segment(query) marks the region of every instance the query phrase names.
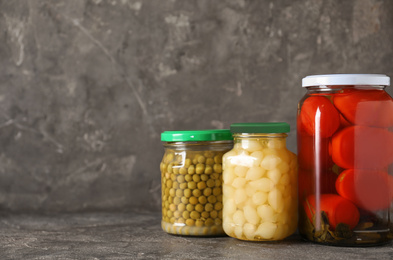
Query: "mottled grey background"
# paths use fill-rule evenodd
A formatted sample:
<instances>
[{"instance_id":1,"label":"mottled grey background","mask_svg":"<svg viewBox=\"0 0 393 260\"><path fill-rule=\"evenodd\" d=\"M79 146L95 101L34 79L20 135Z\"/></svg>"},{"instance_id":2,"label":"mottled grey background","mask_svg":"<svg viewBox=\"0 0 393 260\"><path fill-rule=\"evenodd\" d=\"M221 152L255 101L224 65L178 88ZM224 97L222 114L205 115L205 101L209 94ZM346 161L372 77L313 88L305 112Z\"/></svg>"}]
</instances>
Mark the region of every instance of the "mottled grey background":
<instances>
[{"instance_id":1,"label":"mottled grey background","mask_svg":"<svg viewBox=\"0 0 393 260\"><path fill-rule=\"evenodd\" d=\"M304 93L301 84L302 77L312 74L335 73L381 73L393 76L393 1L387 0L296 0L263 1L231 0L112 0L61 0L1 0L0 5L0 211L34 211L39 212L113 210L160 210L160 181L159 164L163 151L159 134L165 130L188 129L227 128L233 122L270 121L287 121L293 128L288 140L288 147L296 152L295 121L297 103Z\"/></svg>"}]
</instances>

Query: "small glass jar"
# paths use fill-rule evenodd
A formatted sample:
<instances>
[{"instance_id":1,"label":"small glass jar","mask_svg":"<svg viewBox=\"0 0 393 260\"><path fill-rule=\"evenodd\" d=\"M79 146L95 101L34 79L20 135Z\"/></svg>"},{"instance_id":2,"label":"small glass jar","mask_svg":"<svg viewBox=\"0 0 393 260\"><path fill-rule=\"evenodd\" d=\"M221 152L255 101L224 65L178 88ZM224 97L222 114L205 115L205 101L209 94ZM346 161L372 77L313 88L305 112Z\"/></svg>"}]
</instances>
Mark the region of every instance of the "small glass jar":
<instances>
[{"instance_id":1,"label":"small glass jar","mask_svg":"<svg viewBox=\"0 0 393 260\"><path fill-rule=\"evenodd\" d=\"M297 126L299 169L299 233L308 240L323 244L342 246L368 246L386 243L393 238L392 216L393 184L393 100L385 90L391 79L385 75L371 74L335 74L309 76L303 79L303 87L307 87L307 92L299 103L298 109Z\"/></svg>"},{"instance_id":2,"label":"small glass jar","mask_svg":"<svg viewBox=\"0 0 393 260\"><path fill-rule=\"evenodd\" d=\"M233 147L233 139L230 130L219 129L215 130L175 131L165 131L161 135L165 151L160 167L162 182L162 226L163 230L169 233L178 235L199 236L216 236L225 235L222 228L222 155Z\"/></svg>"},{"instance_id":3,"label":"small glass jar","mask_svg":"<svg viewBox=\"0 0 393 260\"><path fill-rule=\"evenodd\" d=\"M290 126L286 123L239 123L230 125L234 140L234 149L225 154L223 158L223 201L224 205L223 216L223 228L227 235L241 240L256 241L271 241L284 239L295 232L297 228L297 156L286 148L286 133L290 131Z\"/></svg>"}]
</instances>

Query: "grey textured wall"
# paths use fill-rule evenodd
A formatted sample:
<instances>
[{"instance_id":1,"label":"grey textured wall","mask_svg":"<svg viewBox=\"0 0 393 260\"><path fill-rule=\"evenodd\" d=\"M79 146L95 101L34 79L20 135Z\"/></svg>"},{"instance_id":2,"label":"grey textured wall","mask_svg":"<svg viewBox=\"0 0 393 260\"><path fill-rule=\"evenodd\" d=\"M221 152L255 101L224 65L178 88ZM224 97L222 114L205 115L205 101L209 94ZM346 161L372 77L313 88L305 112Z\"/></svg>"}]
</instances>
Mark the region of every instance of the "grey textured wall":
<instances>
[{"instance_id":1,"label":"grey textured wall","mask_svg":"<svg viewBox=\"0 0 393 260\"><path fill-rule=\"evenodd\" d=\"M280 0L276 1L226 0L217 1L201 0L60 0L1 0L0 5L0 209L4 211L37 211L41 212L103 210L159 210L160 198L160 181L159 164L163 151L159 134L165 130L188 129L227 128L232 122L269 121L288 121L294 130L297 102L305 92L301 87L301 78L311 74L334 73L381 73L393 76L393 1L387 0ZM295 130L291 132L288 141L289 149L296 151Z\"/></svg>"}]
</instances>

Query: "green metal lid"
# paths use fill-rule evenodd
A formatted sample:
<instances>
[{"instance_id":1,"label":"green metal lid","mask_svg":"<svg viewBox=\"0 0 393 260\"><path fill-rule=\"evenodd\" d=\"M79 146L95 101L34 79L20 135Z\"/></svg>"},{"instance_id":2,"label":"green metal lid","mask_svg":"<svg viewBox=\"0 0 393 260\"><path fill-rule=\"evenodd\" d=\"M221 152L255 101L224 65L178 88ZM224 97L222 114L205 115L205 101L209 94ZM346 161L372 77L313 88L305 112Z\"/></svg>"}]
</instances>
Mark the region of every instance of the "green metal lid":
<instances>
[{"instance_id":1,"label":"green metal lid","mask_svg":"<svg viewBox=\"0 0 393 260\"><path fill-rule=\"evenodd\" d=\"M267 122L269 123L263 122L265 123L235 123L230 126L230 131L233 133L286 133L290 132L290 126L288 123L282 122Z\"/></svg>"},{"instance_id":2,"label":"green metal lid","mask_svg":"<svg viewBox=\"0 0 393 260\"><path fill-rule=\"evenodd\" d=\"M214 130L197 130L175 131L166 131L162 133L161 134L161 141L170 142L178 142L185 141L183 142L192 141L214 141L233 140L232 134L231 133L229 129L216 129Z\"/></svg>"}]
</instances>

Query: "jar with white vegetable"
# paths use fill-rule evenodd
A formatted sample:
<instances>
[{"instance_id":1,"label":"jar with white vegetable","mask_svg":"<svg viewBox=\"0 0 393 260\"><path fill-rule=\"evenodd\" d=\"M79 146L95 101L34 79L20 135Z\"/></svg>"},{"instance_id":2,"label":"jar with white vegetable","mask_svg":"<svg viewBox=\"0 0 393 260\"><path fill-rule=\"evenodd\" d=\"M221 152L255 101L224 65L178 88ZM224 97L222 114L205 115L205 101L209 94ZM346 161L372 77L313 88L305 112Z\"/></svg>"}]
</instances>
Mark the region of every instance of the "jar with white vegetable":
<instances>
[{"instance_id":1,"label":"jar with white vegetable","mask_svg":"<svg viewBox=\"0 0 393 260\"><path fill-rule=\"evenodd\" d=\"M223 156L223 229L227 235L238 239L252 241L272 241L284 239L296 231L298 218L297 211L297 156L286 148L286 138L290 128L288 123L238 123L230 125L234 140L234 148Z\"/></svg>"}]
</instances>

